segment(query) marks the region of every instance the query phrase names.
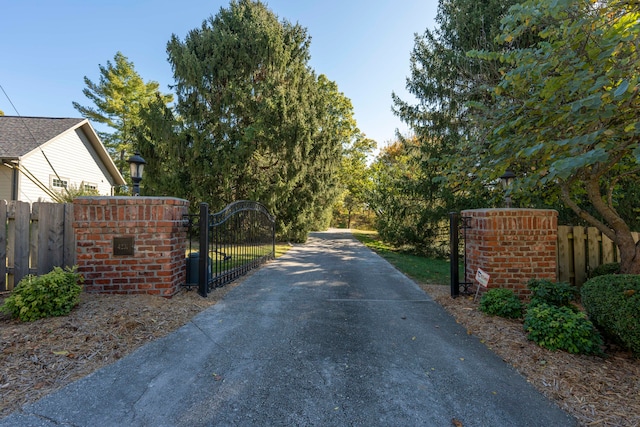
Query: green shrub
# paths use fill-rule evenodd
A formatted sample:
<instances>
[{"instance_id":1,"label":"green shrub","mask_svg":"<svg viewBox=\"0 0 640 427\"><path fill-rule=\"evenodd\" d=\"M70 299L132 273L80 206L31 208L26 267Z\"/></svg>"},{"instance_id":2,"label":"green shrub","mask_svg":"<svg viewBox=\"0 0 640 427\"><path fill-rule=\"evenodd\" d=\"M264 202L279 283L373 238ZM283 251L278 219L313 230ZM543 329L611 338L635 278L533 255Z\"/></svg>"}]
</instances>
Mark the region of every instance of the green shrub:
<instances>
[{"instance_id":1,"label":"green shrub","mask_svg":"<svg viewBox=\"0 0 640 427\"><path fill-rule=\"evenodd\" d=\"M79 302L79 296L82 289L81 284L83 280L82 276L76 272L76 267L63 269L55 266L53 271L40 276L29 275L23 278L9 296L0 307L0 311L8 313L22 321L32 321L46 317L67 315Z\"/></svg>"},{"instance_id":2,"label":"green shrub","mask_svg":"<svg viewBox=\"0 0 640 427\"><path fill-rule=\"evenodd\" d=\"M488 290L482 297L479 306L480 311L490 315L494 315L507 318L518 318L522 317L523 304L511 289L497 288Z\"/></svg>"},{"instance_id":3,"label":"green shrub","mask_svg":"<svg viewBox=\"0 0 640 427\"><path fill-rule=\"evenodd\" d=\"M571 301L574 300L577 293L576 289L568 283L558 283L543 279L533 279L528 282L528 287L531 292L531 300L530 305L533 306L541 304L546 304L559 307L567 306L571 306Z\"/></svg>"},{"instance_id":4,"label":"green shrub","mask_svg":"<svg viewBox=\"0 0 640 427\"><path fill-rule=\"evenodd\" d=\"M592 278L604 275L619 274L620 272L620 263L609 263L605 264L601 264L589 272L589 278Z\"/></svg>"},{"instance_id":5,"label":"green shrub","mask_svg":"<svg viewBox=\"0 0 640 427\"><path fill-rule=\"evenodd\" d=\"M603 354L601 347L603 343L601 336L583 312L576 312L566 306L558 307L543 303L528 307L524 322L524 327L529 339L541 346L551 350L563 350L575 354Z\"/></svg>"},{"instance_id":6,"label":"green shrub","mask_svg":"<svg viewBox=\"0 0 640 427\"><path fill-rule=\"evenodd\" d=\"M589 317L605 336L613 340L627 349L632 351L636 357L640 357L640 275L616 275L599 276L589 280L581 288L582 303Z\"/></svg>"}]
</instances>

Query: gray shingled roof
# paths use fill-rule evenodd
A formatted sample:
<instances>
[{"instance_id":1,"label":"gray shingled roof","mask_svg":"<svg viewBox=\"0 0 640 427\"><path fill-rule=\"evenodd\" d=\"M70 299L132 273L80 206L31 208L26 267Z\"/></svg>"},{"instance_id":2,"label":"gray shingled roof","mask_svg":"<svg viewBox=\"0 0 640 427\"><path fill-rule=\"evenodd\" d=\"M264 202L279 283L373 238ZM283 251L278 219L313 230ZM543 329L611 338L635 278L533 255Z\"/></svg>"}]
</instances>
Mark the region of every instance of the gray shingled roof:
<instances>
[{"instance_id":1,"label":"gray shingled roof","mask_svg":"<svg viewBox=\"0 0 640 427\"><path fill-rule=\"evenodd\" d=\"M50 118L30 117L0 116L0 158L18 158L28 153L58 135L77 125L85 119L79 118Z\"/></svg>"}]
</instances>

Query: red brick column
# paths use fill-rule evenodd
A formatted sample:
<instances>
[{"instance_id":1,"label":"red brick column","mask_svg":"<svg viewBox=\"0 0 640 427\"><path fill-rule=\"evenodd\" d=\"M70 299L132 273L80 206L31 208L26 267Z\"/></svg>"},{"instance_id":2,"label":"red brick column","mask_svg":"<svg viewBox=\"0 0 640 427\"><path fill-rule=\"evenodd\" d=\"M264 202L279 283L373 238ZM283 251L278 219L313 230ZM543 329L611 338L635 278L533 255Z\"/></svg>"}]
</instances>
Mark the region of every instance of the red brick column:
<instances>
[{"instance_id":1,"label":"red brick column","mask_svg":"<svg viewBox=\"0 0 640 427\"><path fill-rule=\"evenodd\" d=\"M85 290L89 292L131 294L147 293L169 297L175 294L185 282L185 253L187 241L187 230L183 223L183 215L187 213L189 201L173 198L137 197L79 197L74 200L74 232L76 240L76 259L78 270L85 278Z\"/></svg>"},{"instance_id":2,"label":"red brick column","mask_svg":"<svg viewBox=\"0 0 640 427\"><path fill-rule=\"evenodd\" d=\"M470 218L465 243L467 262L464 281L476 284L475 277L478 267L490 275L489 288L509 288L522 298L528 294L527 283L532 278L542 278L556 281L557 245L557 210L521 209L483 209L462 211L461 216Z\"/></svg>"}]
</instances>

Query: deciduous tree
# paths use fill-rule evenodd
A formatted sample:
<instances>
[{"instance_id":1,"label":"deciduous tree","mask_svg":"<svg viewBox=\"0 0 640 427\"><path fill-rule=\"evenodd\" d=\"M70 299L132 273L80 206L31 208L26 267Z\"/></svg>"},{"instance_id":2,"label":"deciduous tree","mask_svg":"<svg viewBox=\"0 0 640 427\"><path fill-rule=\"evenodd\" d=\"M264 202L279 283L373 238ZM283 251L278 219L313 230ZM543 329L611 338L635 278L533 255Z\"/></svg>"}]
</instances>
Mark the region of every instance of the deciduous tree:
<instances>
[{"instance_id":1,"label":"deciduous tree","mask_svg":"<svg viewBox=\"0 0 640 427\"><path fill-rule=\"evenodd\" d=\"M623 184L637 187L640 168L640 123L638 116L640 105L638 83L640 72L640 12L637 1L619 0L596 1L582 0L530 0L512 8L503 21L504 29L499 40L506 47L524 33L533 33L541 40L531 47L476 52L471 56L493 63L499 59L504 65L500 82L493 86L490 101L473 105L480 108L476 118L478 126L485 130L487 144L481 148L476 146L475 155L482 156L484 166L477 171L486 180L496 177L502 165L520 165L525 173L518 181L522 189L534 189L539 185L555 186L559 189L562 201L580 217L596 227L615 242L620 249L622 272L640 274L640 243L635 243L629 228L628 210L619 210L622 196L626 194ZM633 203L638 208L637 198Z\"/></svg>"},{"instance_id":2,"label":"deciduous tree","mask_svg":"<svg viewBox=\"0 0 640 427\"><path fill-rule=\"evenodd\" d=\"M376 142L368 138L363 134L355 133L355 137L344 149L339 176L342 189L342 206L346 211L347 217L346 228L351 228L352 215L356 212L363 212L367 207L367 199L372 189L371 171L368 165L369 157L376 148Z\"/></svg>"}]
</instances>

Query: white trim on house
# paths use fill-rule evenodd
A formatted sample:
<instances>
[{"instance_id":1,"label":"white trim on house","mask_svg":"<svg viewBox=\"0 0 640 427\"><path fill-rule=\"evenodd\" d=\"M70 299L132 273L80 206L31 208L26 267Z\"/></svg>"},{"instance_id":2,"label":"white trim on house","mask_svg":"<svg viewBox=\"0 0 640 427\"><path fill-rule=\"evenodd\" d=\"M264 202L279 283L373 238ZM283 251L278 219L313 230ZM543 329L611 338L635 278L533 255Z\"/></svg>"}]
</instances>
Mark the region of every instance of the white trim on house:
<instances>
[{"instance_id":1,"label":"white trim on house","mask_svg":"<svg viewBox=\"0 0 640 427\"><path fill-rule=\"evenodd\" d=\"M87 187L94 189L101 195L114 195L114 187L127 184L90 123L87 119L79 119L78 123L65 130L26 153L16 153L19 157L3 158L0 162L0 199L28 201L26 202L51 201L56 198L55 193L64 192L64 182L67 188L81 189Z\"/></svg>"}]
</instances>

